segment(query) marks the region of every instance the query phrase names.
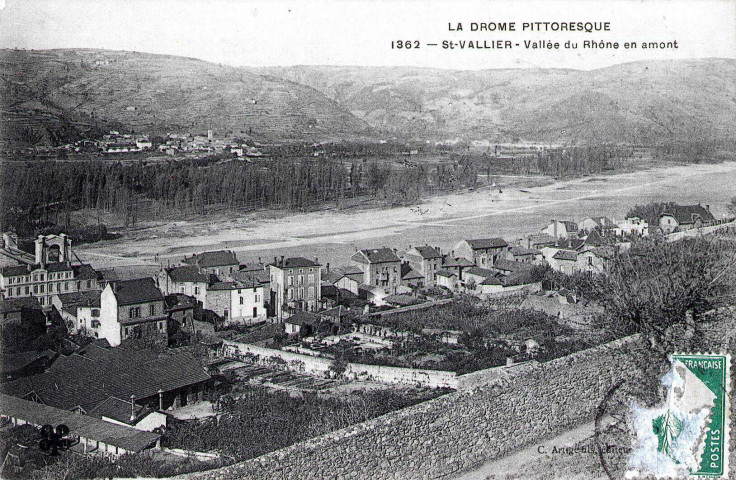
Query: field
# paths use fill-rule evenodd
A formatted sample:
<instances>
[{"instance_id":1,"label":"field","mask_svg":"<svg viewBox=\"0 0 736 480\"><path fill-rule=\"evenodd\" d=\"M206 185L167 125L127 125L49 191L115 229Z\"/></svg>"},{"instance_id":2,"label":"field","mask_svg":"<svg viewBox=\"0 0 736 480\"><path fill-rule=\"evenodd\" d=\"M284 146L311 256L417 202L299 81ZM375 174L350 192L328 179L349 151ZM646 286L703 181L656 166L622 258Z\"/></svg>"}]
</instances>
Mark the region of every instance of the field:
<instances>
[{"instance_id":1,"label":"field","mask_svg":"<svg viewBox=\"0 0 736 480\"><path fill-rule=\"evenodd\" d=\"M387 245L405 250L410 245L430 243L449 251L459 239L499 236L512 240L542 228L551 218L580 220L591 215L605 215L620 220L631 206L652 201L668 201L709 204L716 217L723 216L728 199L735 194L736 162L719 164L693 165L659 168L631 173L583 178L534 187L511 187L499 192L488 187L429 198L416 206L377 210L364 210L352 212L326 211L269 217L261 213L236 217L229 215L196 220L144 225L144 229L120 239L81 246L75 249L80 257L98 267L117 265L175 263L185 254L223 248L235 251L242 262L260 257L266 260L277 255L316 257L323 263L330 262L333 266L345 264L356 249Z\"/></svg>"}]
</instances>

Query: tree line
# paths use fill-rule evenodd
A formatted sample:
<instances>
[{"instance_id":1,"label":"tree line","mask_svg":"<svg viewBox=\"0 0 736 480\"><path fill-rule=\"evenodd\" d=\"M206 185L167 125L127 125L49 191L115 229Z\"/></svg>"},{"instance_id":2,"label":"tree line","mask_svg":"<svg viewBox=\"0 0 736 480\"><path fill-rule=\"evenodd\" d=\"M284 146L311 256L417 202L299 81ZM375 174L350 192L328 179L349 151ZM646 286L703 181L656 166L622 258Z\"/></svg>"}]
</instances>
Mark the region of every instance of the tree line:
<instances>
[{"instance_id":1,"label":"tree line","mask_svg":"<svg viewBox=\"0 0 736 480\"><path fill-rule=\"evenodd\" d=\"M392 206L412 204L428 193L477 186L480 174L491 175L509 170L489 155L454 154L439 163L410 161L409 157L347 158L272 157L251 162L220 155L197 159L176 159L161 161L103 162L95 161L48 161L4 162L0 171L2 175L2 227L15 229L19 235L35 235L41 228L61 225L69 228L71 212L87 209L120 214L126 227L143 219L158 219L168 215L204 214L216 207L244 211L264 208L303 211L351 197L366 196L379 199ZM592 173L620 165L628 152L624 148L604 146L546 150L536 154L534 173L565 175ZM512 168L512 173L527 173L524 162L520 161Z\"/></svg>"}]
</instances>

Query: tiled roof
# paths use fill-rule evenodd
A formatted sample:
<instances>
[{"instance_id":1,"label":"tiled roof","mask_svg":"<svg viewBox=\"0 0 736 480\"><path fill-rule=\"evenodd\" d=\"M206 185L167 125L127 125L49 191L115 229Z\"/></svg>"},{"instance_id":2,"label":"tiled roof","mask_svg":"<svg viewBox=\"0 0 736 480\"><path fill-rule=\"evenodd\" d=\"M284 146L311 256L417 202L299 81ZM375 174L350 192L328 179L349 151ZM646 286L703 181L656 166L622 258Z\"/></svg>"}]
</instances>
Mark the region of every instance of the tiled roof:
<instances>
[{"instance_id":1,"label":"tiled roof","mask_svg":"<svg viewBox=\"0 0 736 480\"><path fill-rule=\"evenodd\" d=\"M96 271L88 264L72 265L72 269L74 273L74 278L80 280L88 280L97 279L98 275Z\"/></svg>"},{"instance_id":2,"label":"tiled roof","mask_svg":"<svg viewBox=\"0 0 736 480\"><path fill-rule=\"evenodd\" d=\"M24 309L38 310L42 310L42 308L38 301L35 297L7 298L0 298L0 313L19 312Z\"/></svg>"},{"instance_id":3,"label":"tiled roof","mask_svg":"<svg viewBox=\"0 0 736 480\"><path fill-rule=\"evenodd\" d=\"M115 282L113 290L115 296L120 306L137 304L158 301L163 301L164 297L152 278L141 278L139 279Z\"/></svg>"},{"instance_id":4,"label":"tiled roof","mask_svg":"<svg viewBox=\"0 0 736 480\"><path fill-rule=\"evenodd\" d=\"M34 391L45 404L68 410L80 406L88 412L112 395L127 400L133 394L138 400L158 395L159 388L166 392L206 381L210 378L196 358L187 351L170 351L159 355L149 350L136 350L119 346L120 347L108 349L97 347L88 348L81 353L59 358L48 371L42 374L23 378L0 385L0 391L21 398Z\"/></svg>"},{"instance_id":5,"label":"tiled roof","mask_svg":"<svg viewBox=\"0 0 736 480\"><path fill-rule=\"evenodd\" d=\"M101 303L100 304L101 292L99 291L84 291L80 292L76 292L57 294L62 306L79 306L100 307Z\"/></svg>"},{"instance_id":6,"label":"tiled roof","mask_svg":"<svg viewBox=\"0 0 736 480\"><path fill-rule=\"evenodd\" d=\"M456 276L455 274L447 270L441 270L443 269L436 271L435 274L437 276L447 277L448 278Z\"/></svg>"},{"instance_id":7,"label":"tiled roof","mask_svg":"<svg viewBox=\"0 0 736 480\"><path fill-rule=\"evenodd\" d=\"M1 271L3 276L7 277L11 276L15 276L28 275L32 270L37 268L37 265L31 265L29 270L29 266L25 265L12 265L10 266L3 267Z\"/></svg>"},{"instance_id":8,"label":"tiled roof","mask_svg":"<svg viewBox=\"0 0 736 480\"><path fill-rule=\"evenodd\" d=\"M184 259L183 262L192 265L196 265L203 268L222 266L230 266L232 265L239 266L239 262L233 252L228 250L220 250L218 251L213 251L200 253Z\"/></svg>"},{"instance_id":9,"label":"tiled roof","mask_svg":"<svg viewBox=\"0 0 736 480\"><path fill-rule=\"evenodd\" d=\"M266 264L259 262L250 262L252 263L241 264L239 268L239 272L251 272L266 271Z\"/></svg>"},{"instance_id":10,"label":"tiled roof","mask_svg":"<svg viewBox=\"0 0 736 480\"><path fill-rule=\"evenodd\" d=\"M425 277L407 264L401 264L401 279L404 280L421 279Z\"/></svg>"},{"instance_id":11,"label":"tiled roof","mask_svg":"<svg viewBox=\"0 0 736 480\"><path fill-rule=\"evenodd\" d=\"M364 249L357 252L350 258L353 260L362 263L370 263L368 264L382 263L399 262L401 261L394 251L385 247L375 249Z\"/></svg>"},{"instance_id":12,"label":"tiled roof","mask_svg":"<svg viewBox=\"0 0 736 480\"><path fill-rule=\"evenodd\" d=\"M165 270L172 281L177 282L209 283L210 278L209 274L200 273L199 268L193 265L186 265L188 266L173 267Z\"/></svg>"},{"instance_id":13,"label":"tiled roof","mask_svg":"<svg viewBox=\"0 0 736 480\"><path fill-rule=\"evenodd\" d=\"M321 321L322 317L318 314L310 312L304 311L298 311L286 319L285 323L296 325L302 325L306 324L311 325L317 324Z\"/></svg>"},{"instance_id":14,"label":"tiled roof","mask_svg":"<svg viewBox=\"0 0 736 480\"><path fill-rule=\"evenodd\" d=\"M439 249L439 248L431 246L417 246L413 248L415 248L418 253L422 256L422 258L428 259L435 258L441 258L442 254Z\"/></svg>"},{"instance_id":15,"label":"tiled roof","mask_svg":"<svg viewBox=\"0 0 736 480\"><path fill-rule=\"evenodd\" d=\"M56 353L50 350L47 350L42 352L32 351L22 352L14 354L3 354L0 358L0 371L5 372L12 372L23 368L43 358L52 358Z\"/></svg>"},{"instance_id":16,"label":"tiled roof","mask_svg":"<svg viewBox=\"0 0 736 480\"><path fill-rule=\"evenodd\" d=\"M553 255L553 259L562 260L573 261L577 261L577 253L573 251L562 249L558 251Z\"/></svg>"},{"instance_id":17,"label":"tiled roof","mask_svg":"<svg viewBox=\"0 0 736 480\"><path fill-rule=\"evenodd\" d=\"M64 262L56 262L50 263L45 265L44 269L49 272L55 272L72 271L75 269L71 266Z\"/></svg>"},{"instance_id":18,"label":"tiled roof","mask_svg":"<svg viewBox=\"0 0 736 480\"><path fill-rule=\"evenodd\" d=\"M468 275L468 274L477 276L485 278L495 276L496 272L492 270L479 267L472 267L465 271L465 274Z\"/></svg>"},{"instance_id":19,"label":"tiled roof","mask_svg":"<svg viewBox=\"0 0 736 480\"><path fill-rule=\"evenodd\" d=\"M485 278L482 282L479 283L482 285L503 285L503 284L499 279L494 276L490 276Z\"/></svg>"},{"instance_id":20,"label":"tiled roof","mask_svg":"<svg viewBox=\"0 0 736 480\"><path fill-rule=\"evenodd\" d=\"M508 243L502 238L495 237L497 238L478 239L470 240L465 240L470 246L473 250L481 249L496 248L500 248L508 246Z\"/></svg>"},{"instance_id":21,"label":"tiled roof","mask_svg":"<svg viewBox=\"0 0 736 480\"><path fill-rule=\"evenodd\" d=\"M463 257L447 257L444 261L442 267L471 267L475 265L473 262Z\"/></svg>"},{"instance_id":22,"label":"tiled roof","mask_svg":"<svg viewBox=\"0 0 736 480\"><path fill-rule=\"evenodd\" d=\"M242 284L248 286L252 288L255 285L261 285L270 283L270 276L269 272L262 270L258 271L254 270L250 271L244 271L240 270L242 271L235 272L231 275L233 279Z\"/></svg>"},{"instance_id":23,"label":"tiled roof","mask_svg":"<svg viewBox=\"0 0 736 480\"><path fill-rule=\"evenodd\" d=\"M710 211L700 205L677 205L672 208L667 209L662 215L671 215L677 220L678 224L693 224L698 217L704 222L716 220L710 212Z\"/></svg>"},{"instance_id":24,"label":"tiled roof","mask_svg":"<svg viewBox=\"0 0 736 480\"><path fill-rule=\"evenodd\" d=\"M0 394L0 411L3 415L18 418L37 426L48 424L55 425L66 424L74 435L99 441L133 452L138 452L156 444L161 435L155 433L139 430L129 427L115 424L86 415L81 415L67 410L41 404L6 395Z\"/></svg>"},{"instance_id":25,"label":"tiled roof","mask_svg":"<svg viewBox=\"0 0 736 480\"><path fill-rule=\"evenodd\" d=\"M574 232L578 231L578 224L571 220L562 220L564 221L560 221L560 223L564 224L565 227L567 232Z\"/></svg>"},{"instance_id":26,"label":"tiled roof","mask_svg":"<svg viewBox=\"0 0 736 480\"><path fill-rule=\"evenodd\" d=\"M87 412L88 415L98 418L105 417L113 419L126 424L132 424L146 409L142 406L137 404L133 405L129 399L125 400L111 396L93 409ZM133 410L135 413L134 421L131 421L131 414Z\"/></svg>"},{"instance_id":27,"label":"tiled roof","mask_svg":"<svg viewBox=\"0 0 736 480\"><path fill-rule=\"evenodd\" d=\"M270 264L282 269L289 268L294 268L317 267L321 265L316 262L302 257L293 257L285 259L283 262L280 261L272 264Z\"/></svg>"},{"instance_id":28,"label":"tiled roof","mask_svg":"<svg viewBox=\"0 0 736 480\"><path fill-rule=\"evenodd\" d=\"M528 248L521 246L515 246L510 249L512 255L517 256L539 255L542 253L536 249Z\"/></svg>"}]
</instances>

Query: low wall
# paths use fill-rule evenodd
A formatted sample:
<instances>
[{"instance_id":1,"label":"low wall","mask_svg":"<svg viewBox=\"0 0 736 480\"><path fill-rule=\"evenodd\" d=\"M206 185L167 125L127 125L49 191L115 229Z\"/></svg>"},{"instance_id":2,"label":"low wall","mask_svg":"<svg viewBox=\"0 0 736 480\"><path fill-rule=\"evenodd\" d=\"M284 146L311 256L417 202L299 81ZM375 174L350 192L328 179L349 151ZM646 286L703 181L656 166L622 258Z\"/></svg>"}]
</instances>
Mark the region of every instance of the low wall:
<instances>
[{"instance_id":1,"label":"low wall","mask_svg":"<svg viewBox=\"0 0 736 480\"><path fill-rule=\"evenodd\" d=\"M349 378L393 384L400 384L419 385L432 388L457 388L457 373L448 371L427 370L375 365L349 363L346 367L344 375ZM288 370L303 373L321 375L328 375L334 360L330 359L281 350L273 349L223 339L222 356L237 357L251 355L258 357L257 361L265 363L279 363Z\"/></svg>"}]
</instances>

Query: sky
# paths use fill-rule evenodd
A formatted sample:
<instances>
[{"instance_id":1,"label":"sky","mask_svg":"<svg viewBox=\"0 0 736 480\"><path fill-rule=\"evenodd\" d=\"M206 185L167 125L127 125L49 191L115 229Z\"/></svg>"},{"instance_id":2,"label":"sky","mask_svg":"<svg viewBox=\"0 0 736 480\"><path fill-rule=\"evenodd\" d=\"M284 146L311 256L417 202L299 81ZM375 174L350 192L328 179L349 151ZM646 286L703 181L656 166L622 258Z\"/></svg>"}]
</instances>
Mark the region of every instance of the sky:
<instances>
[{"instance_id":1,"label":"sky","mask_svg":"<svg viewBox=\"0 0 736 480\"><path fill-rule=\"evenodd\" d=\"M186 56L236 66L328 65L411 66L464 69L534 67L590 70L624 62L652 59L685 59L715 57L736 58L736 0L594 0L512 1L328 0L275 1L227 0L0 0L0 48L101 48ZM564 22L610 22L610 32L521 32L523 22ZM443 41L512 41L512 49L441 49ZM516 32L471 32L471 23L516 22ZM524 41L578 42L578 49L523 49ZM584 40L619 41L619 50L582 48ZM667 42L678 40L677 50L642 50L641 42ZM392 40L419 41L419 49L391 49ZM623 49L623 42L638 42L637 49ZM463 24L463 32L449 30L459 22Z\"/></svg>"}]
</instances>

